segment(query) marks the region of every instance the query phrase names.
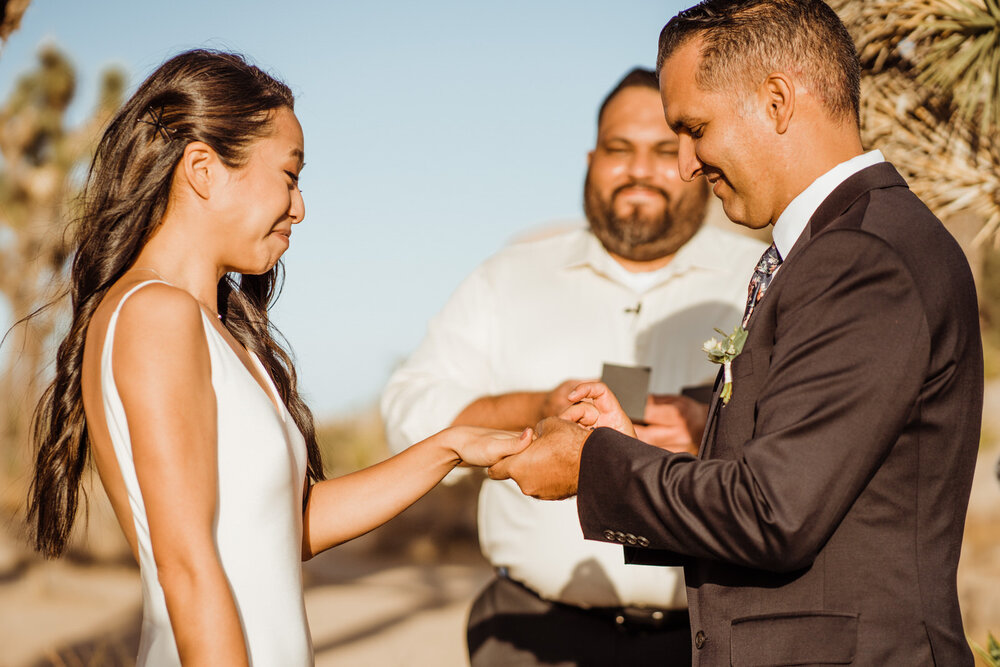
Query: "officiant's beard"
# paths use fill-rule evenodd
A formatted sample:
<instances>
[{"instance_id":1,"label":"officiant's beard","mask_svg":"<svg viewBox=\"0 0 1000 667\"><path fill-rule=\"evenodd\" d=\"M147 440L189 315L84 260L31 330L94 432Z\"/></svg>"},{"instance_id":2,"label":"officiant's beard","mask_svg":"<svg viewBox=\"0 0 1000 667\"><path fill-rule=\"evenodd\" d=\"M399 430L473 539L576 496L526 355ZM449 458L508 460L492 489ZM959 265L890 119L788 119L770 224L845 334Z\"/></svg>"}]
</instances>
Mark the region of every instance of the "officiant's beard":
<instances>
[{"instance_id":1,"label":"officiant's beard","mask_svg":"<svg viewBox=\"0 0 1000 667\"><path fill-rule=\"evenodd\" d=\"M588 172L584 190L584 210L592 231L605 248L610 252L631 261L652 261L675 253L699 230L704 219L709 191L702 179L687 186L678 199L674 200L662 189L651 185L641 184L662 195L665 205L662 211L648 212L639 207L633 207L626 217L619 216L615 211L615 199L622 190L638 185L633 181L613 190L609 198L603 198L592 183Z\"/></svg>"}]
</instances>

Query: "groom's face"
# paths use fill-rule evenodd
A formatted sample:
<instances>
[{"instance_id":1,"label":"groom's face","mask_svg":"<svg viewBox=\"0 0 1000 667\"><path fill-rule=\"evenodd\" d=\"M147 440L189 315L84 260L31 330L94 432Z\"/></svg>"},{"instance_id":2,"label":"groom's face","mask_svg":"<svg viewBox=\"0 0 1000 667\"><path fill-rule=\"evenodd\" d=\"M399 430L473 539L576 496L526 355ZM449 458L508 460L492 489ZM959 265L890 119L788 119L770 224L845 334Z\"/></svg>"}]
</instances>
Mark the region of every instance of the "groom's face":
<instances>
[{"instance_id":1,"label":"groom's face","mask_svg":"<svg viewBox=\"0 0 1000 667\"><path fill-rule=\"evenodd\" d=\"M700 85L697 74L701 65L701 40L696 38L680 46L665 62L658 78L666 119L678 136L678 161L680 177L688 180L701 181L707 179L729 218L734 222L754 228L761 228L772 222L783 207L777 205L782 201L781 156L772 143L776 136L774 123L767 115L768 99L762 95L765 89L754 90L712 89Z\"/></svg>"},{"instance_id":2,"label":"groom's face","mask_svg":"<svg viewBox=\"0 0 1000 667\"><path fill-rule=\"evenodd\" d=\"M634 261L649 261L673 254L699 229L703 219L707 197L707 186L703 179L688 183L679 178L677 160L677 137L666 124L658 90L633 85L621 91L608 102L599 124L597 144L588 157L589 163L584 195L586 215L595 234L609 252Z\"/></svg>"}]
</instances>

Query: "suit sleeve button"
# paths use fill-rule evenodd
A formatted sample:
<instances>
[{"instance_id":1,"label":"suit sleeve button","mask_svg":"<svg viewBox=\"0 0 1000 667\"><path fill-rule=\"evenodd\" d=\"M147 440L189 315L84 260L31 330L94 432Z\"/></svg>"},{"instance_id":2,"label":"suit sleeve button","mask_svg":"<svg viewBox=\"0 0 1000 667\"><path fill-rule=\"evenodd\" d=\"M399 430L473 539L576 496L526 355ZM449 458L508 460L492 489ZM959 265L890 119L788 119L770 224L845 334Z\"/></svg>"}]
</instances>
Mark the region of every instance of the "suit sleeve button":
<instances>
[{"instance_id":1,"label":"suit sleeve button","mask_svg":"<svg viewBox=\"0 0 1000 667\"><path fill-rule=\"evenodd\" d=\"M625 535L626 542L627 544L633 546L637 544L637 540L636 536L630 533L629 533Z\"/></svg>"},{"instance_id":2,"label":"suit sleeve button","mask_svg":"<svg viewBox=\"0 0 1000 667\"><path fill-rule=\"evenodd\" d=\"M646 538L642 536L638 536L636 539L636 543L641 547L648 547L649 545L649 540Z\"/></svg>"},{"instance_id":3,"label":"suit sleeve button","mask_svg":"<svg viewBox=\"0 0 1000 667\"><path fill-rule=\"evenodd\" d=\"M609 529L608 529L604 531L603 530L603 535L606 540L610 541L614 541L615 539L615 532Z\"/></svg>"},{"instance_id":4,"label":"suit sleeve button","mask_svg":"<svg viewBox=\"0 0 1000 667\"><path fill-rule=\"evenodd\" d=\"M707 640L707 638L704 632L699 630L695 636L695 645L698 650L703 648Z\"/></svg>"},{"instance_id":5,"label":"suit sleeve button","mask_svg":"<svg viewBox=\"0 0 1000 667\"><path fill-rule=\"evenodd\" d=\"M625 534L619 531L615 531L615 539L620 543L624 543L625 541Z\"/></svg>"}]
</instances>

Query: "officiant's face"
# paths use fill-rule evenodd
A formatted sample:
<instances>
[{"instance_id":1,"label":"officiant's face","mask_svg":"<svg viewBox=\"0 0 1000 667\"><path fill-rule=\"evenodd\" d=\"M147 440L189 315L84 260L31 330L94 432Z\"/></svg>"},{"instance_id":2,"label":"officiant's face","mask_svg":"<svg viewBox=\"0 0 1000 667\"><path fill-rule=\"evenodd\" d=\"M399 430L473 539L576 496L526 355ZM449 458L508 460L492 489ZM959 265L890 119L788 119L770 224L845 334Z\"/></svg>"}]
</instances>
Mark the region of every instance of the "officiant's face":
<instances>
[{"instance_id":1,"label":"officiant's face","mask_svg":"<svg viewBox=\"0 0 1000 667\"><path fill-rule=\"evenodd\" d=\"M586 215L596 236L610 252L633 261L649 261L673 254L701 227L707 198L707 187L703 180L684 182L679 177L677 159L677 137L666 124L658 91L652 88L632 85L619 92L609 101L599 122L597 144L588 157L589 164L584 193Z\"/></svg>"}]
</instances>

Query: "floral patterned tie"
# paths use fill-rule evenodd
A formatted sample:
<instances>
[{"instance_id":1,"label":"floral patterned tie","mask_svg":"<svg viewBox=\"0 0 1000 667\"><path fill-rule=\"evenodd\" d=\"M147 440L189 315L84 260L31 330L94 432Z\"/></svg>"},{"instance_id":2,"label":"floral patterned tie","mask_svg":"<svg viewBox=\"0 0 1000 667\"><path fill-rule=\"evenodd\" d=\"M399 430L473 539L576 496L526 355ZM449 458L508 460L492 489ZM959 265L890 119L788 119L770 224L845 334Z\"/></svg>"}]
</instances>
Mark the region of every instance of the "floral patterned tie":
<instances>
[{"instance_id":1,"label":"floral patterned tie","mask_svg":"<svg viewBox=\"0 0 1000 667\"><path fill-rule=\"evenodd\" d=\"M773 242L760 258L748 287L748 295L745 312L742 322L742 326L745 330L756 305L763 297L774 275L783 260Z\"/></svg>"}]
</instances>

